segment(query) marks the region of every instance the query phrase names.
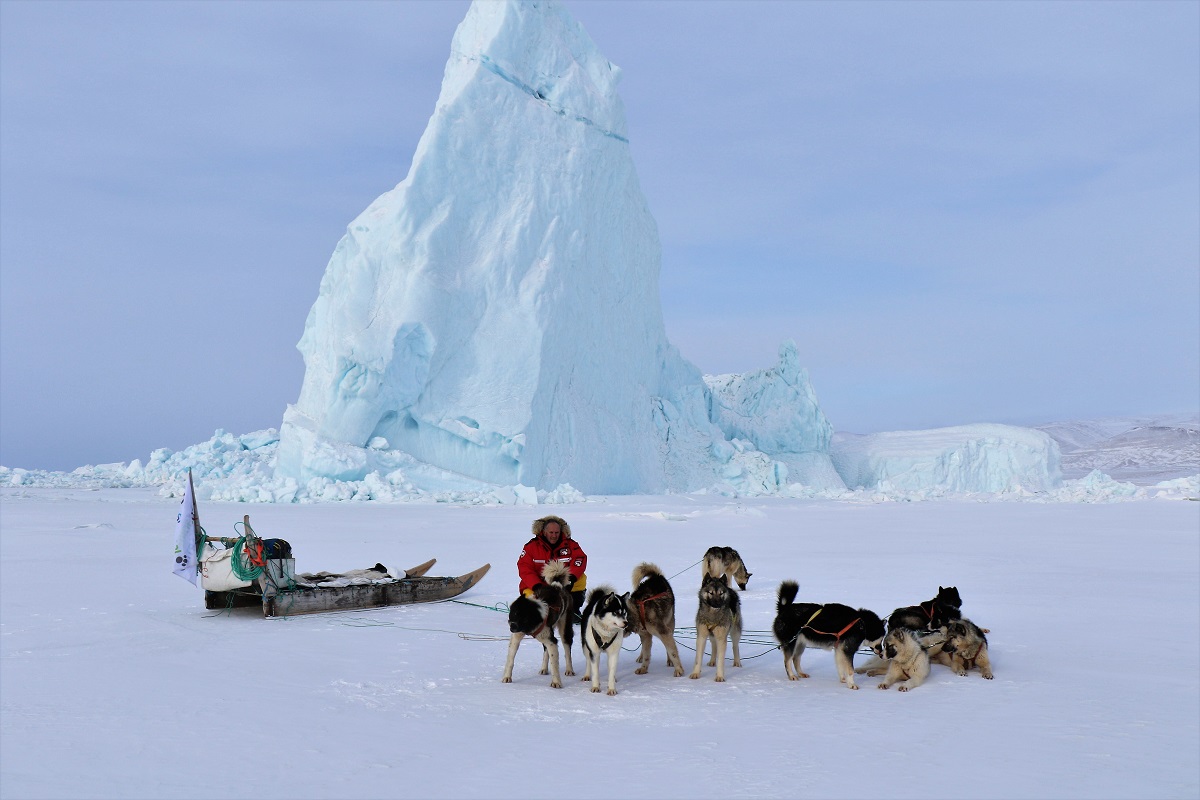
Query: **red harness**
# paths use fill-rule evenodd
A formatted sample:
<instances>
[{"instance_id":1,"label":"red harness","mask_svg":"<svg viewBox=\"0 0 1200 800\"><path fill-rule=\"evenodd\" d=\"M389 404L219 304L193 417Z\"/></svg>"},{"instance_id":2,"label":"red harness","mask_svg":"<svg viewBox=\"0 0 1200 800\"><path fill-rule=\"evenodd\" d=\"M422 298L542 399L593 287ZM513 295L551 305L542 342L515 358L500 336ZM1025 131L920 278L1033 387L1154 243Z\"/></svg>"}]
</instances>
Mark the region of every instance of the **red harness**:
<instances>
[{"instance_id":1,"label":"red harness","mask_svg":"<svg viewBox=\"0 0 1200 800\"><path fill-rule=\"evenodd\" d=\"M811 626L812 620L816 618L824 608L822 608L812 615L806 624L802 627L818 634L830 636L834 636L835 642L841 640L839 639L861 621L861 618L856 618L841 630L835 634L831 632L821 631Z\"/></svg>"},{"instance_id":2,"label":"red harness","mask_svg":"<svg viewBox=\"0 0 1200 800\"><path fill-rule=\"evenodd\" d=\"M646 603L664 597L668 596L672 593L665 591L664 592L645 598L640 598L637 602L639 610L639 625L644 629L646 616L644 607Z\"/></svg>"}]
</instances>

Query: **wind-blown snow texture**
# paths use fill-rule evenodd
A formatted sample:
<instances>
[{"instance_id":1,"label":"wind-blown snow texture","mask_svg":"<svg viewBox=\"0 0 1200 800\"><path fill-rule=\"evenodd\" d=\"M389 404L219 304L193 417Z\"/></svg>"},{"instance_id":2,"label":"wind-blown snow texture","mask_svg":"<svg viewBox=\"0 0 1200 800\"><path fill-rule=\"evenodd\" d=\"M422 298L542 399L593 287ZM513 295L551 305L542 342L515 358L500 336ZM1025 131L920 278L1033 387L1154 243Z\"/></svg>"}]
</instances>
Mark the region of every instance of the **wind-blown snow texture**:
<instances>
[{"instance_id":1,"label":"wind-blown snow texture","mask_svg":"<svg viewBox=\"0 0 1200 800\"><path fill-rule=\"evenodd\" d=\"M6 798L739 798L1196 798L1200 788L1200 549L1200 503L1163 500L1101 504L830 502L781 498L733 499L715 496L614 497L561 509L589 554L588 580L627 589L631 568L642 559L658 563L676 589L680 652L691 668L699 557L712 544L735 546L754 572L741 602L746 622L742 668L727 667L727 683L672 677L657 641L648 675L634 675L634 636L619 657L617 696L593 695L577 677L551 690L534 641L520 647L512 684L501 684L508 634L505 614L488 609L517 596L515 561L538 509L509 506L342 504L259 506L249 509L257 532L289 540L301 571L338 571L375 564L406 567L437 556L436 574L459 574L489 561L493 569L476 588L452 602L268 620L253 609L205 611L199 590L171 574L172 534L178 503L149 491L0 488L1 662L0 793ZM967 616L987 628L996 680L959 676L936 664L927 682L907 694L876 690L880 678L860 677L854 693L839 685L831 653L809 649L802 662L811 679L789 682L769 633L777 589L781 580L799 579L804 600L847 603L881 612L931 598L939 584L959 586ZM202 501L201 521L212 535L233 535L246 506Z\"/></svg>"},{"instance_id":2,"label":"wind-blown snow texture","mask_svg":"<svg viewBox=\"0 0 1200 800\"><path fill-rule=\"evenodd\" d=\"M488 484L551 490L566 483L588 493L695 491L721 482L754 493L774 493L796 484L819 491L846 488L830 459L831 430L791 341L783 344L778 367L743 376L703 377L666 339L659 298L660 249L655 224L640 188L629 147L623 107L616 90L619 74L567 12L555 3L474 3L456 32L438 103L403 182L377 200L353 222L333 253L299 345L307 368L298 402L284 413L276 474L307 488L311 479L356 482L381 477L380 462L411 459ZM970 465L943 464L936 474L947 488L990 491L993 486L1055 487L1058 473L1052 447L1009 447L1017 437L966 434L958 453L979 447L1004 452L970 452ZM875 486L882 477L865 474L872 462L857 460L852 486ZM929 482L911 481L905 488L929 488Z\"/></svg>"}]
</instances>

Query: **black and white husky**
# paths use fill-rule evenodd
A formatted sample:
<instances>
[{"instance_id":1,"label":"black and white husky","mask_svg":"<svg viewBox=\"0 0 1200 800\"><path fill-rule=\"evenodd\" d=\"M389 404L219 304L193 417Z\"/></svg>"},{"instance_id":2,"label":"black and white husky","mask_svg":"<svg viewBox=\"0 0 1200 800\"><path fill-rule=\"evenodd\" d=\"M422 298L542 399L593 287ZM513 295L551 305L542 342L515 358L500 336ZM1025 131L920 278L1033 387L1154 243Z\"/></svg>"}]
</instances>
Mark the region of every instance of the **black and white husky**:
<instances>
[{"instance_id":1,"label":"black and white husky","mask_svg":"<svg viewBox=\"0 0 1200 800\"><path fill-rule=\"evenodd\" d=\"M856 609L840 604L794 603L799 585L793 581L783 581L778 590L777 613L773 627L775 638L780 642L788 678L792 680L810 677L800 669L801 655L807 645L833 651L840 681L852 689L860 688L854 682L853 656L864 642L873 647L885 636L884 624L876 614L866 609Z\"/></svg>"},{"instance_id":2,"label":"black and white husky","mask_svg":"<svg viewBox=\"0 0 1200 800\"><path fill-rule=\"evenodd\" d=\"M604 585L592 588L582 615L581 628L582 645L586 661L585 681L590 677L592 682L591 691L596 693L600 691L599 665L601 653L607 654L608 678L608 696L616 695L616 673L619 655L629 618L628 600L629 594L619 595L609 586Z\"/></svg>"},{"instance_id":3,"label":"black and white husky","mask_svg":"<svg viewBox=\"0 0 1200 800\"><path fill-rule=\"evenodd\" d=\"M957 587L939 587L938 594L931 600L912 606L895 609L888 617L887 624L889 630L900 627L916 631L927 630L936 630L942 626L961 618L962 599Z\"/></svg>"},{"instance_id":4,"label":"black and white husky","mask_svg":"<svg viewBox=\"0 0 1200 800\"><path fill-rule=\"evenodd\" d=\"M574 633L570 618L572 609L569 591L573 581L566 565L556 561L548 561L541 572L545 583L533 586L533 597L520 596L509 605L510 642L502 682L511 683L516 653L524 636L531 636L543 645L544 651L540 675L552 674L551 688L562 688L560 670L558 641L555 636L556 631L562 638L566 655L566 675L574 676L571 652Z\"/></svg>"}]
</instances>

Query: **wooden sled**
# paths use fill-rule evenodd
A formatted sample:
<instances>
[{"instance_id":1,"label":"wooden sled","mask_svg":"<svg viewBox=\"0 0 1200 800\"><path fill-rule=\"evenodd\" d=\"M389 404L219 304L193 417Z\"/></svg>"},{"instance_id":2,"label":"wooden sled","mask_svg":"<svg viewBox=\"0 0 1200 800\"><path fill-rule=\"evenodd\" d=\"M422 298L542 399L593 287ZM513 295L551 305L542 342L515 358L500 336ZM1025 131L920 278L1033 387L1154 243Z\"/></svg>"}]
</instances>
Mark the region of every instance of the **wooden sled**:
<instances>
[{"instance_id":1,"label":"wooden sled","mask_svg":"<svg viewBox=\"0 0 1200 800\"><path fill-rule=\"evenodd\" d=\"M323 612L365 609L444 600L460 595L476 585L490 569L489 563L472 571L456 577L430 577L425 575L437 561L433 559L406 570L406 578L386 583L359 584L343 586L301 586L288 577L293 571L294 559L267 559L262 574L248 587L227 591L205 591L205 607L210 610L261 605L264 617L280 617ZM256 538L246 515L244 523L247 539ZM238 540L207 537L210 541L218 540L228 544Z\"/></svg>"},{"instance_id":2,"label":"wooden sled","mask_svg":"<svg viewBox=\"0 0 1200 800\"><path fill-rule=\"evenodd\" d=\"M407 577L393 583L310 588L302 587L276 589L269 582L262 598L264 617L289 616L330 611L341 611L445 600L460 595L478 583L491 567L488 563L477 569L457 577L427 577L422 574L414 576L411 570Z\"/></svg>"}]
</instances>

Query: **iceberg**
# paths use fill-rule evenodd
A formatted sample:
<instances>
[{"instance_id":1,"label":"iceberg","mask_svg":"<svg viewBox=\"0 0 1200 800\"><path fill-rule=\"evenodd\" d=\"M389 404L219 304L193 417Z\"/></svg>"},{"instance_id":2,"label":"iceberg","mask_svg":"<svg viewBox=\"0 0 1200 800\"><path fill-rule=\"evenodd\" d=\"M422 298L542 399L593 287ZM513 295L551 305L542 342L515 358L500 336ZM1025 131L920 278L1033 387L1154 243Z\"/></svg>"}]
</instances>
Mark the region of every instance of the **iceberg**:
<instances>
[{"instance_id":1,"label":"iceberg","mask_svg":"<svg viewBox=\"0 0 1200 800\"><path fill-rule=\"evenodd\" d=\"M800 366L798 350L794 341L787 340L780 347L778 364L772 368L744 374L704 376L711 395L710 416L727 438L744 440L786 467L787 481L822 490L847 488L832 463L830 454L833 428L820 408L807 371Z\"/></svg>"},{"instance_id":2,"label":"iceberg","mask_svg":"<svg viewBox=\"0 0 1200 800\"><path fill-rule=\"evenodd\" d=\"M661 492L706 486L715 474L710 448L724 438L708 417L708 390L699 372L666 339L658 291L660 249L656 224L648 209L631 157L622 103L616 91L621 71L605 59L579 25L557 3L475 2L455 33L439 99L406 178L355 218L332 255L298 345L306 365L299 400L287 409L281 426L277 474L298 479L360 480L369 472L369 449L402 451L423 462L489 483L550 489L565 483L591 493Z\"/></svg>"},{"instance_id":3,"label":"iceberg","mask_svg":"<svg viewBox=\"0 0 1200 800\"><path fill-rule=\"evenodd\" d=\"M865 435L838 433L832 439L832 462L848 488L888 491L989 492L1048 492L1062 485L1059 445L1047 434L1040 430L997 424L976 424L928 430L891 432Z\"/></svg>"}]
</instances>

